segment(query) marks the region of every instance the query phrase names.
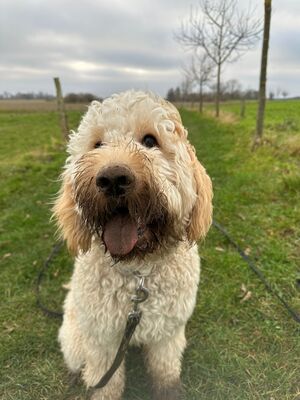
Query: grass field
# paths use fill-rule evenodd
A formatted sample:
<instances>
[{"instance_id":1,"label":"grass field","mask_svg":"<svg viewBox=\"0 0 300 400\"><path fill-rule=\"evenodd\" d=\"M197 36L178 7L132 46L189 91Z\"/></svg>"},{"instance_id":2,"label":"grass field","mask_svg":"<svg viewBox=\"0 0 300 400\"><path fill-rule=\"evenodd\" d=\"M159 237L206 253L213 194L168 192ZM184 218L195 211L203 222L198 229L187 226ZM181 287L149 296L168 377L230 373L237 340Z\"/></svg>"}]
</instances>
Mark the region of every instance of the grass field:
<instances>
[{"instance_id":1,"label":"grass field","mask_svg":"<svg viewBox=\"0 0 300 400\"><path fill-rule=\"evenodd\" d=\"M8 99L6 100L0 99L0 111L13 112L52 112L57 110L57 102L54 100L24 100ZM85 112L87 105L83 103L66 103L65 107L67 111L80 111Z\"/></svg>"},{"instance_id":2,"label":"grass field","mask_svg":"<svg viewBox=\"0 0 300 400\"><path fill-rule=\"evenodd\" d=\"M34 285L38 271L53 246L55 228L50 222L50 202L59 187L57 179L65 158L64 147L60 136L58 118L54 111L43 109L2 109L0 104L1 166L0 208L1 259L0 280L0 400L86 399L84 387L80 384L71 387L56 340L57 332L60 322L43 315L35 304ZM269 280L294 308L300 312L299 289L300 267L300 101L268 102L264 145L255 152L251 150L256 104L247 105L246 118L239 120L239 104L226 104L222 106L229 123L217 122L209 116L200 117L196 112L181 109L182 116L198 155L213 179L215 219L224 225L230 233L257 263ZM187 327L188 347L184 355L182 376L186 392L185 400L259 400L300 400L300 328L253 274L223 237L212 228L206 240L200 247L202 258L202 277L196 310ZM55 260L44 284L43 298L48 307L59 309L64 295L61 285L68 280L72 267L72 261L64 250ZM142 359L140 352L133 349L129 354L127 365L127 388L124 400L149 399L148 378L140 366ZM69 110L70 127L75 129L80 118L80 111Z\"/></svg>"}]
</instances>

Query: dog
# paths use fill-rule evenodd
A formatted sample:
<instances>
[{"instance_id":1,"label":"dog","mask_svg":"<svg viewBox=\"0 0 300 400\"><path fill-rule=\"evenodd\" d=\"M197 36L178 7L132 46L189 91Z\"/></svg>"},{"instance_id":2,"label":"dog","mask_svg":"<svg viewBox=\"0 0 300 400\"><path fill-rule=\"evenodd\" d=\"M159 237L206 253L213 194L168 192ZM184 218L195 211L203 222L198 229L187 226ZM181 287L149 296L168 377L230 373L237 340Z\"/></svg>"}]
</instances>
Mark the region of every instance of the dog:
<instances>
[{"instance_id":1,"label":"dog","mask_svg":"<svg viewBox=\"0 0 300 400\"><path fill-rule=\"evenodd\" d=\"M82 119L77 132L72 132L68 145L68 156L62 175L62 185L53 209L59 229L71 252L76 258L69 291L65 299L63 323L59 331L59 340L64 359L70 371L76 373L80 371L87 387L93 387L111 366L123 336L128 314L132 309L131 297L135 292L137 284L135 270L142 277L149 294L148 299L139 305L142 316L130 342L144 349L146 366L153 383L153 400L173 400L181 398L181 359L186 346L185 326L194 309L200 273L200 263L196 242L205 236L212 222L212 183L204 168L196 158L195 151L187 138L187 131L175 106L155 94L136 91L126 91L106 99L102 102L93 101ZM125 371L124 360L105 387L93 391L92 400L120 400L124 389Z\"/></svg>"}]
</instances>

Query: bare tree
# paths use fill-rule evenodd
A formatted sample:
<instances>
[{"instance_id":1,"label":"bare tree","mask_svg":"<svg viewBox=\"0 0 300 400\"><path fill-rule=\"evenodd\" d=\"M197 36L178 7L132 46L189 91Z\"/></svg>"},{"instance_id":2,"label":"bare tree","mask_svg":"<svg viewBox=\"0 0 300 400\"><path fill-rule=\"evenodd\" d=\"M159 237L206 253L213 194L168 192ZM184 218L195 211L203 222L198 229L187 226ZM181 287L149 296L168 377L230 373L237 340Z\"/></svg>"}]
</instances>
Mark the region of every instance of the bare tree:
<instances>
[{"instance_id":1,"label":"bare tree","mask_svg":"<svg viewBox=\"0 0 300 400\"><path fill-rule=\"evenodd\" d=\"M193 85L193 81L192 76L191 76L185 72L184 77L184 79L181 84L181 94L183 101L188 101L188 97L192 89Z\"/></svg>"},{"instance_id":2,"label":"bare tree","mask_svg":"<svg viewBox=\"0 0 300 400\"><path fill-rule=\"evenodd\" d=\"M268 54L269 44L270 30L271 20L272 4L272 0L265 0L264 3L265 12L264 15L264 28L263 41L261 63L260 75L259 92L259 98L257 116L256 128L256 132L253 145L253 148L260 144L263 135L264 119L265 108L266 96L266 91L267 69Z\"/></svg>"},{"instance_id":3,"label":"bare tree","mask_svg":"<svg viewBox=\"0 0 300 400\"><path fill-rule=\"evenodd\" d=\"M216 116L219 116L220 91L221 83L221 74L223 65L227 62L231 62L235 61L247 50L253 46L259 37L261 32L261 20L253 17L253 10L240 11L238 4L238 0L200 0L199 7L191 8L189 19L182 22L181 28L174 38L181 44L189 48L203 49L207 55L217 68L216 101Z\"/></svg>"},{"instance_id":4,"label":"bare tree","mask_svg":"<svg viewBox=\"0 0 300 400\"><path fill-rule=\"evenodd\" d=\"M242 91L242 87L240 83L237 79L231 79L226 82L225 83L225 91L227 95L227 98L232 99L236 99L241 97Z\"/></svg>"},{"instance_id":5,"label":"bare tree","mask_svg":"<svg viewBox=\"0 0 300 400\"><path fill-rule=\"evenodd\" d=\"M195 52L195 53L192 57L190 65L184 68L185 78L190 81L194 85L198 86L199 92L199 112L203 114L203 91L205 86L209 83L212 78L214 69L214 65L207 55L207 54L203 52L199 53Z\"/></svg>"},{"instance_id":6,"label":"bare tree","mask_svg":"<svg viewBox=\"0 0 300 400\"><path fill-rule=\"evenodd\" d=\"M289 94L289 92L288 91L284 89L283 91L282 89L282 95L285 100L286 98Z\"/></svg>"}]
</instances>

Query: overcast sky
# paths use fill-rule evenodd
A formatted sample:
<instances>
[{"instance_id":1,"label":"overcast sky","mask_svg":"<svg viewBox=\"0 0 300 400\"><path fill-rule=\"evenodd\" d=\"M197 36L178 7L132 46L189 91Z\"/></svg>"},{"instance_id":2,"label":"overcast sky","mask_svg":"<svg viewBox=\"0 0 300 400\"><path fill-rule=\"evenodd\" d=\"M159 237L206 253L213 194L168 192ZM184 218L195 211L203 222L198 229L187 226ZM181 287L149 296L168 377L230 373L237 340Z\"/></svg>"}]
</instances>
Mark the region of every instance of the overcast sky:
<instances>
[{"instance_id":1,"label":"overcast sky","mask_svg":"<svg viewBox=\"0 0 300 400\"><path fill-rule=\"evenodd\" d=\"M174 32L179 28L181 20L189 15L190 4L197 4L197 1L181 0L0 0L0 92L43 91L54 94L52 76L60 76L64 92L91 92L101 96L107 96L114 92L130 88L146 89L165 95L168 89L180 84L182 77L181 66L189 56L174 40ZM300 0L273 0L273 13L271 35L268 88L276 91L279 87L288 91L291 96L300 95ZM226 65L223 79L238 79L244 88L257 88L261 48L261 42L236 63ZM263 0L250 0L252 4L258 4L257 12L263 16ZM248 0L239 0L243 4L248 4Z\"/></svg>"}]
</instances>

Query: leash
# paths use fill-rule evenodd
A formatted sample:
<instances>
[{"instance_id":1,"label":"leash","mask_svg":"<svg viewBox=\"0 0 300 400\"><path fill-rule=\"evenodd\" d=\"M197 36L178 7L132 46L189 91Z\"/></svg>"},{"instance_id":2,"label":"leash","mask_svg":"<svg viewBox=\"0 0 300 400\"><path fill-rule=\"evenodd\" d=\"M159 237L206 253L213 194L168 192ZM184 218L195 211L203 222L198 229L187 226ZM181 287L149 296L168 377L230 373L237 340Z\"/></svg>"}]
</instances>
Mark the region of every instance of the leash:
<instances>
[{"instance_id":1,"label":"leash","mask_svg":"<svg viewBox=\"0 0 300 400\"><path fill-rule=\"evenodd\" d=\"M136 328L140 322L142 315L142 311L138 309L138 305L143 302L146 301L149 295L148 289L146 289L144 285L145 277L141 275L139 271L134 271L133 274L138 280L138 284L135 291L135 295L130 298L133 303L133 309L129 313L127 317L126 327L120 344L114 360L111 366L108 371L104 374L97 384L91 387L92 389L96 389L104 387L107 384L121 364L124 358L130 342L132 336Z\"/></svg>"},{"instance_id":2,"label":"leash","mask_svg":"<svg viewBox=\"0 0 300 400\"><path fill-rule=\"evenodd\" d=\"M272 286L270 282L266 278L263 273L255 264L252 260L241 248L230 236L226 230L217 222L213 219L213 225L217 230L223 234L230 243L233 246L250 268L258 277L268 291L277 298L290 315L295 321L295 322L300 323L300 315L294 310L290 306L278 292Z\"/></svg>"},{"instance_id":3,"label":"leash","mask_svg":"<svg viewBox=\"0 0 300 400\"><path fill-rule=\"evenodd\" d=\"M264 285L269 292L277 298L277 299L288 312L295 322L300 323L300 317L298 313L294 310L291 307L272 286L268 281L262 272L255 264L252 260L232 238L222 225L217 222L218 221L213 220L213 226L223 235L224 235L229 242L236 250L247 264L250 269L256 274L259 279ZM53 247L50 253L39 272L37 280L35 289L36 295L36 302L38 307L48 316L58 318L62 318L63 314L64 313L60 312L48 309L42 302L40 296L41 288L41 284L45 274L51 263L56 255L61 249L63 245L62 240Z\"/></svg>"},{"instance_id":4,"label":"leash","mask_svg":"<svg viewBox=\"0 0 300 400\"><path fill-rule=\"evenodd\" d=\"M50 265L52 261L55 257L61 250L64 244L62 240L53 246L53 247L49 255L45 261L38 274L38 275L35 287L36 301L37 306L47 315L51 317L57 318L61 318L63 317L63 313L58 311L52 310L51 310L45 306L44 305L41 299L41 284L46 272L49 268Z\"/></svg>"},{"instance_id":5,"label":"leash","mask_svg":"<svg viewBox=\"0 0 300 400\"><path fill-rule=\"evenodd\" d=\"M125 330L115 357L109 369L94 386L90 387L90 389L94 389L103 388L110 380L123 361L131 339L142 317L142 311L138 309L139 304L147 300L149 296L148 289L144 286L145 280L145 276L141 275L139 271L134 271L133 274L138 281L135 293L131 298L133 305L132 310L128 313ZM226 237L229 242L236 250L249 267L257 276L271 294L277 298L277 299L288 312L295 322L300 323L300 317L272 286L268 281L262 272L255 264L252 260L230 236L226 230L217 222L213 219L213 226ZM51 310L44 306L40 298L41 283L46 271L49 267L51 262L63 246L63 242L59 241L54 247L39 272L36 284L36 299L38 307L42 309L43 312L49 316L62 319L63 313L57 311Z\"/></svg>"}]
</instances>

